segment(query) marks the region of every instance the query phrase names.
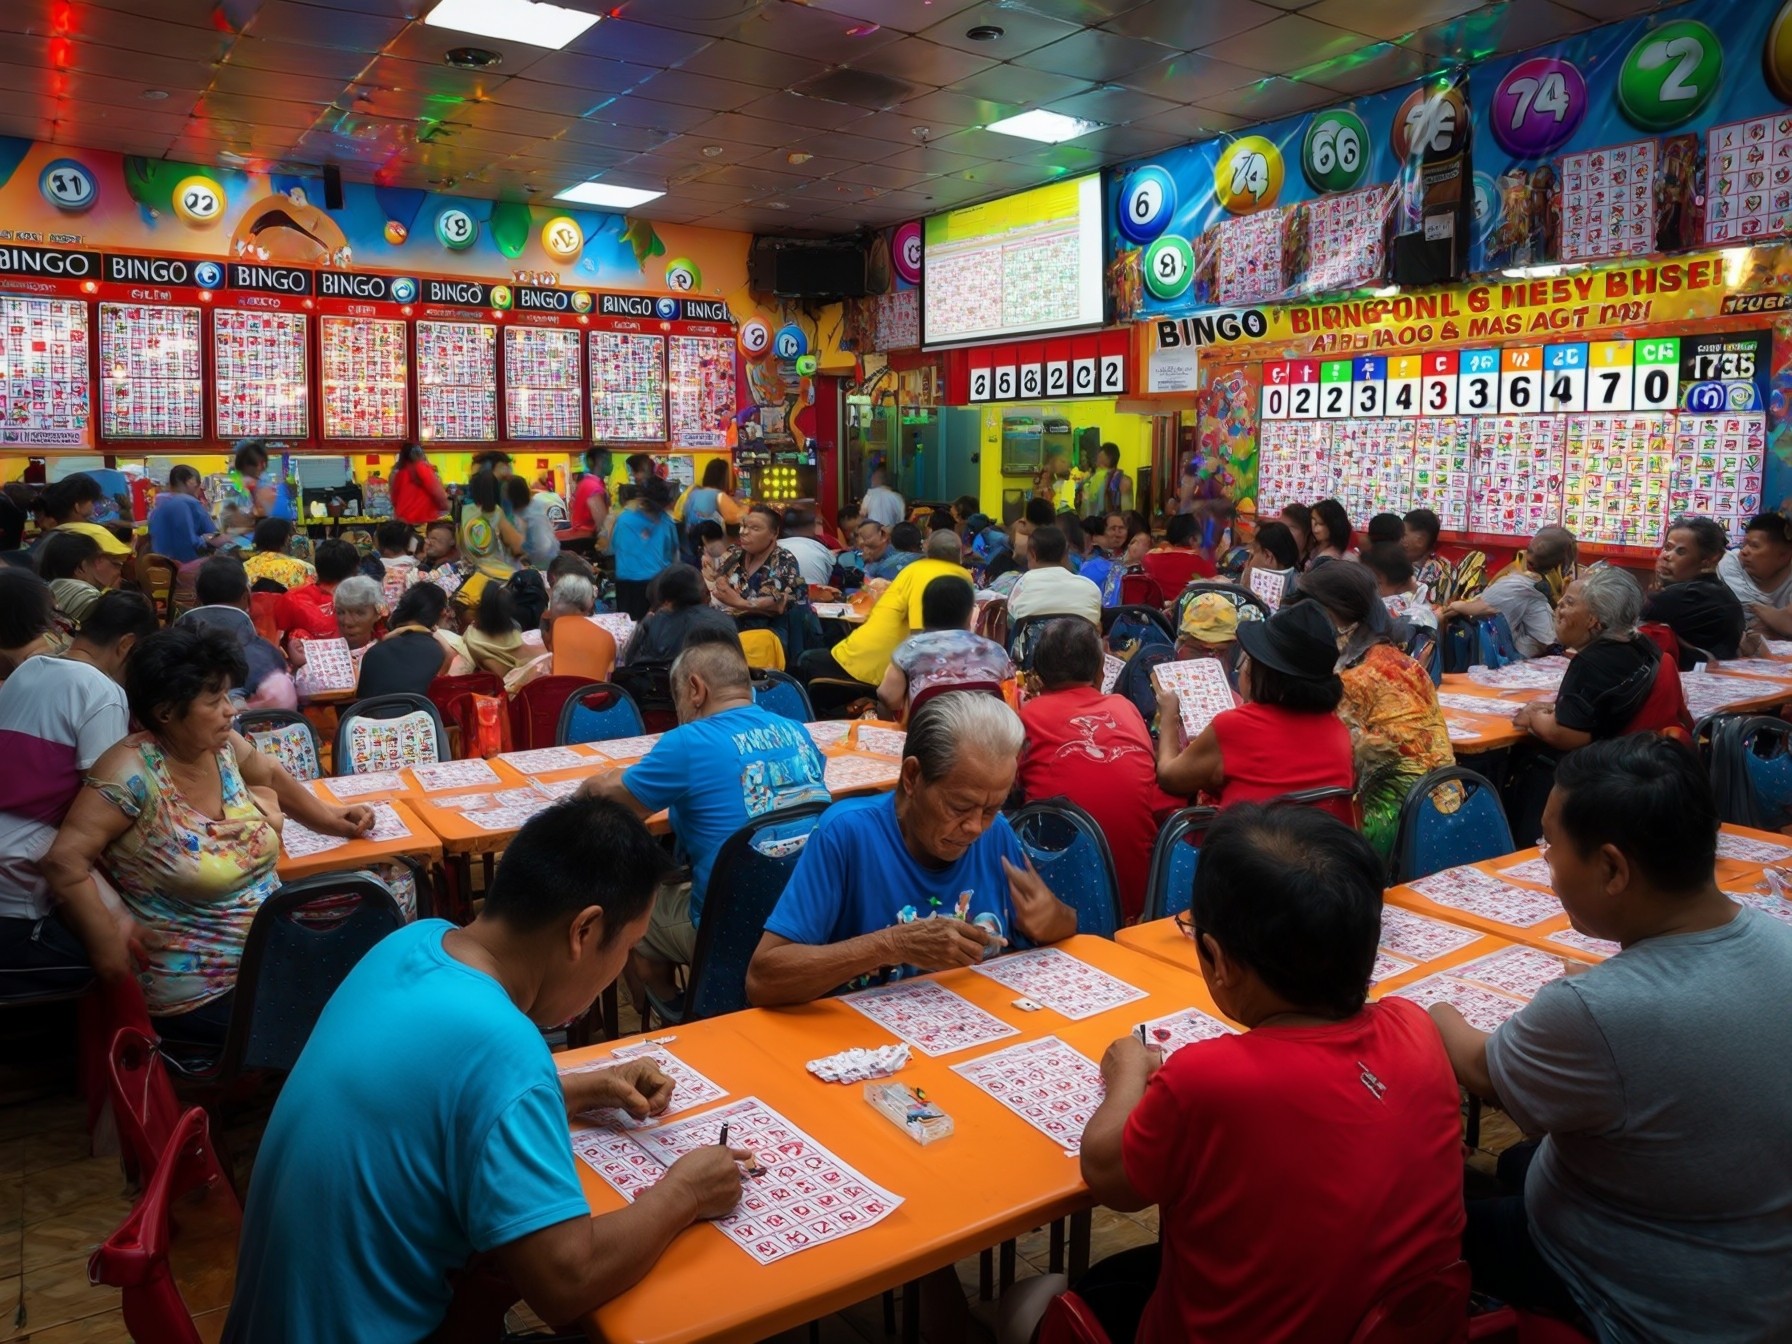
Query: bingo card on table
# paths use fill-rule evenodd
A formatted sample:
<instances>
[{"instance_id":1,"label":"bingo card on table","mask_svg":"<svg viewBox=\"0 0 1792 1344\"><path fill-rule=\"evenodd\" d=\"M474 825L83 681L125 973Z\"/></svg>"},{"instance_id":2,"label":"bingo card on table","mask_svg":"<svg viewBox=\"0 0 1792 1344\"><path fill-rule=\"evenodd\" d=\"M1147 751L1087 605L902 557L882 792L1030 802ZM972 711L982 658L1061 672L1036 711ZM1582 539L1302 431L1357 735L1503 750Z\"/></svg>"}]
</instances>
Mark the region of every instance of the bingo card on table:
<instances>
[{"instance_id":1,"label":"bingo card on table","mask_svg":"<svg viewBox=\"0 0 1792 1344\"><path fill-rule=\"evenodd\" d=\"M1649 254L1654 249L1655 229L1654 181L1657 145L1652 139L1564 155L1561 161L1562 184L1561 261L1566 262Z\"/></svg>"},{"instance_id":2,"label":"bingo card on table","mask_svg":"<svg viewBox=\"0 0 1792 1344\"><path fill-rule=\"evenodd\" d=\"M416 325L419 437L426 441L491 441L497 437L496 412L496 325L486 323L419 320Z\"/></svg>"},{"instance_id":3,"label":"bingo card on table","mask_svg":"<svg viewBox=\"0 0 1792 1344\"><path fill-rule=\"evenodd\" d=\"M319 319L324 437L335 439L403 439L409 436L409 406L407 325L403 320L326 316Z\"/></svg>"},{"instance_id":4,"label":"bingo card on table","mask_svg":"<svg viewBox=\"0 0 1792 1344\"><path fill-rule=\"evenodd\" d=\"M1004 1022L948 988L932 980L915 980L869 989L843 996L840 1001L860 1012L902 1040L930 1056L939 1056L1018 1034L1018 1029Z\"/></svg>"},{"instance_id":5,"label":"bingo card on table","mask_svg":"<svg viewBox=\"0 0 1792 1344\"><path fill-rule=\"evenodd\" d=\"M253 309L216 308L213 313L214 409L217 438L228 439L250 436L308 438L310 434L308 365L307 360L308 322L307 314Z\"/></svg>"},{"instance_id":6,"label":"bingo card on table","mask_svg":"<svg viewBox=\"0 0 1792 1344\"><path fill-rule=\"evenodd\" d=\"M1412 493L1414 501L1436 512L1444 529L1467 530L1471 481L1472 441L1474 421L1467 417L1426 417L1417 420L1413 446Z\"/></svg>"},{"instance_id":7,"label":"bingo card on table","mask_svg":"<svg viewBox=\"0 0 1792 1344\"><path fill-rule=\"evenodd\" d=\"M663 336L592 330L588 338L592 434L594 439L622 441L663 441L666 437L666 342Z\"/></svg>"},{"instance_id":8,"label":"bingo card on table","mask_svg":"<svg viewBox=\"0 0 1792 1344\"><path fill-rule=\"evenodd\" d=\"M676 336L669 337L667 386L669 391L670 444L682 448L721 448L727 445L727 428L735 412L734 342L720 337Z\"/></svg>"},{"instance_id":9,"label":"bingo card on table","mask_svg":"<svg viewBox=\"0 0 1792 1344\"><path fill-rule=\"evenodd\" d=\"M953 1065L955 1071L1070 1153L1079 1153L1084 1130L1105 1096L1105 1085L1097 1064L1053 1035L1014 1045L977 1059Z\"/></svg>"},{"instance_id":10,"label":"bingo card on table","mask_svg":"<svg viewBox=\"0 0 1792 1344\"><path fill-rule=\"evenodd\" d=\"M522 439L570 440L583 437L583 363L579 331L570 329L513 326L505 328L505 421L507 438Z\"/></svg>"},{"instance_id":11,"label":"bingo card on table","mask_svg":"<svg viewBox=\"0 0 1792 1344\"><path fill-rule=\"evenodd\" d=\"M1707 175L1706 242L1720 244L1792 232L1792 112L1782 111L1772 115L1712 127L1708 133Z\"/></svg>"},{"instance_id":12,"label":"bingo card on table","mask_svg":"<svg viewBox=\"0 0 1792 1344\"><path fill-rule=\"evenodd\" d=\"M1711 517L1725 528L1732 539L1740 536L1748 520L1761 511L1766 438L1764 414L1746 413L1704 416L1683 413L1675 417L1674 459L1669 492L1669 517L1693 514Z\"/></svg>"},{"instance_id":13,"label":"bingo card on table","mask_svg":"<svg viewBox=\"0 0 1792 1344\"><path fill-rule=\"evenodd\" d=\"M1079 1021L1147 996L1142 990L1062 950L1048 947L1015 951L978 964L971 969L1071 1019Z\"/></svg>"},{"instance_id":14,"label":"bingo card on table","mask_svg":"<svg viewBox=\"0 0 1792 1344\"><path fill-rule=\"evenodd\" d=\"M901 1197L878 1186L758 1098L748 1097L682 1121L630 1132L611 1129L578 1130L573 1135L573 1151L630 1203L659 1180L678 1158L698 1148L716 1144L722 1124L728 1125L730 1147L752 1151L755 1165L744 1178L742 1200L733 1212L712 1224L761 1264L770 1264L808 1248L830 1242L877 1224L903 1202Z\"/></svg>"},{"instance_id":15,"label":"bingo card on table","mask_svg":"<svg viewBox=\"0 0 1792 1344\"><path fill-rule=\"evenodd\" d=\"M0 444L85 446L91 443L91 419L88 305L81 301L0 295Z\"/></svg>"},{"instance_id":16,"label":"bingo card on table","mask_svg":"<svg viewBox=\"0 0 1792 1344\"><path fill-rule=\"evenodd\" d=\"M1624 545L1655 545L1665 524L1672 462L1667 439L1667 417L1657 414L1579 415L1566 417L1562 522L1580 541Z\"/></svg>"},{"instance_id":17,"label":"bingo card on table","mask_svg":"<svg viewBox=\"0 0 1792 1344\"><path fill-rule=\"evenodd\" d=\"M198 438L203 436L203 388L200 337L201 312L197 307L101 303L100 309L101 433L107 438Z\"/></svg>"},{"instance_id":18,"label":"bingo card on table","mask_svg":"<svg viewBox=\"0 0 1792 1344\"><path fill-rule=\"evenodd\" d=\"M1471 477L1470 530L1477 532L1528 538L1545 525L1560 524L1564 453L1562 416L1496 416L1479 418L1475 423Z\"/></svg>"},{"instance_id":19,"label":"bingo card on table","mask_svg":"<svg viewBox=\"0 0 1792 1344\"><path fill-rule=\"evenodd\" d=\"M1396 187L1378 186L1365 190L1324 196L1303 205L1307 263L1300 285L1306 292L1325 293L1381 283L1386 270L1385 236L1388 215L1398 195Z\"/></svg>"}]
</instances>

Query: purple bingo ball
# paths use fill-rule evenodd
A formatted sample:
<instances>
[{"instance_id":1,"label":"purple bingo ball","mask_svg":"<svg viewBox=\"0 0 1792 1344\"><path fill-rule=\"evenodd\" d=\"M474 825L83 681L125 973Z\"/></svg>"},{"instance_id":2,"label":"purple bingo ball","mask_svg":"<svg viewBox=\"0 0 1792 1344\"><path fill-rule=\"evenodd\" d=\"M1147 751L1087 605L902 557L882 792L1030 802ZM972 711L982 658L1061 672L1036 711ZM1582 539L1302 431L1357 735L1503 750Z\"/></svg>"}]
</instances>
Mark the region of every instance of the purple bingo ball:
<instances>
[{"instance_id":1,"label":"purple bingo ball","mask_svg":"<svg viewBox=\"0 0 1792 1344\"><path fill-rule=\"evenodd\" d=\"M1585 81L1575 66L1557 57L1540 56L1521 61L1500 81L1493 94L1489 120L1496 143L1519 160L1543 157L1567 141L1580 125L1589 107Z\"/></svg>"}]
</instances>

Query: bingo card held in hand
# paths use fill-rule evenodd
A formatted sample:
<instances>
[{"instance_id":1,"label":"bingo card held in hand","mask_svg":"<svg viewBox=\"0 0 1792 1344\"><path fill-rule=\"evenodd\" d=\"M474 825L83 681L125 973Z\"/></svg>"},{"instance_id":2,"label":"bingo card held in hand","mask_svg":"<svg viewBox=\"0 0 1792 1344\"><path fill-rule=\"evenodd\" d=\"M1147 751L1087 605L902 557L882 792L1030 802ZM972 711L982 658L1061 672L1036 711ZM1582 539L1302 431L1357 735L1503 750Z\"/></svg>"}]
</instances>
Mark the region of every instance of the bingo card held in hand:
<instances>
[{"instance_id":1,"label":"bingo card held in hand","mask_svg":"<svg viewBox=\"0 0 1792 1344\"><path fill-rule=\"evenodd\" d=\"M1194 740L1218 714L1235 706L1237 702L1220 662L1214 659L1192 659L1157 665L1150 674L1159 690L1176 692L1178 698L1184 744Z\"/></svg>"}]
</instances>

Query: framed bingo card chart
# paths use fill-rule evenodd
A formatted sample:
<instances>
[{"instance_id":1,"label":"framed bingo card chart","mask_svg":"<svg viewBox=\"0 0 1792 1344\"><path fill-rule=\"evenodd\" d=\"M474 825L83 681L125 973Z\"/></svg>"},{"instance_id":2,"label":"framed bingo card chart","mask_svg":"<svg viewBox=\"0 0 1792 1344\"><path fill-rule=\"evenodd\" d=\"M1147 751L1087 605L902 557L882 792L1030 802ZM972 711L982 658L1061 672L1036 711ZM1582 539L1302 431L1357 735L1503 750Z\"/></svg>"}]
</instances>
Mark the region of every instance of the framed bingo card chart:
<instances>
[{"instance_id":1,"label":"framed bingo card chart","mask_svg":"<svg viewBox=\"0 0 1792 1344\"><path fill-rule=\"evenodd\" d=\"M505 433L507 438L527 440L580 440L584 435L583 351L578 329L519 325L504 328Z\"/></svg>"},{"instance_id":2,"label":"framed bingo card chart","mask_svg":"<svg viewBox=\"0 0 1792 1344\"><path fill-rule=\"evenodd\" d=\"M715 449L727 447L727 430L735 412L734 341L723 337L672 335L668 342L669 442L680 448Z\"/></svg>"},{"instance_id":3,"label":"framed bingo card chart","mask_svg":"<svg viewBox=\"0 0 1792 1344\"><path fill-rule=\"evenodd\" d=\"M1469 525L1471 532L1528 538L1543 526L1561 523L1564 441L1562 416L1485 416L1475 418L1471 471Z\"/></svg>"},{"instance_id":4,"label":"framed bingo card chart","mask_svg":"<svg viewBox=\"0 0 1792 1344\"><path fill-rule=\"evenodd\" d=\"M1612 416L1575 415L1566 417L1562 522L1583 543L1646 546L1658 542L1666 519L1672 464L1668 417L1658 414L1632 414Z\"/></svg>"},{"instance_id":5,"label":"framed bingo card chart","mask_svg":"<svg viewBox=\"0 0 1792 1344\"><path fill-rule=\"evenodd\" d=\"M0 445L88 446L92 445L89 318L90 308L85 301L0 294Z\"/></svg>"},{"instance_id":6,"label":"framed bingo card chart","mask_svg":"<svg viewBox=\"0 0 1792 1344\"><path fill-rule=\"evenodd\" d=\"M323 436L330 439L401 440L410 437L408 324L400 319L326 315L319 319Z\"/></svg>"},{"instance_id":7,"label":"framed bingo card chart","mask_svg":"<svg viewBox=\"0 0 1792 1344\"><path fill-rule=\"evenodd\" d=\"M1748 520L1761 511L1766 444L1765 416L1760 413L1701 415L1683 413L1676 416L1668 510L1669 518L1691 513L1711 517L1725 528L1732 539L1740 537Z\"/></svg>"},{"instance_id":8,"label":"framed bingo card chart","mask_svg":"<svg viewBox=\"0 0 1792 1344\"><path fill-rule=\"evenodd\" d=\"M634 442L666 442L667 436L666 377L666 337L633 332L593 330L588 335L588 353L592 439L599 441Z\"/></svg>"},{"instance_id":9,"label":"framed bingo card chart","mask_svg":"<svg viewBox=\"0 0 1792 1344\"><path fill-rule=\"evenodd\" d=\"M489 442L497 438L497 327L491 323L419 319L415 324L419 440L426 442Z\"/></svg>"},{"instance_id":10,"label":"framed bingo card chart","mask_svg":"<svg viewBox=\"0 0 1792 1344\"><path fill-rule=\"evenodd\" d=\"M1391 511L1403 514L1414 506L1413 471L1417 421L1410 419L1362 419L1342 421L1331 427L1338 475L1336 496L1352 518L1366 519L1378 512Z\"/></svg>"},{"instance_id":11,"label":"framed bingo card chart","mask_svg":"<svg viewBox=\"0 0 1792 1344\"><path fill-rule=\"evenodd\" d=\"M201 342L201 310L196 307L131 303L99 304L101 433L107 439L200 439L204 433L204 387Z\"/></svg>"},{"instance_id":12,"label":"framed bingo card chart","mask_svg":"<svg viewBox=\"0 0 1792 1344\"><path fill-rule=\"evenodd\" d=\"M220 307L213 310L213 406L216 437L227 440L246 437L310 438L308 347L308 317L305 313Z\"/></svg>"},{"instance_id":13,"label":"framed bingo card chart","mask_svg":"<svg viewBox=\"0 0 1792 1344\"><path fill-rule=\"evenodd\" d=\"M1337 487L1337 469L1332 440L1332 426L1314 421L1274 421L1261 424L1259 444L1257 500L1258 516L1264 517L1292 502L1304 502L1333 495Z\"/></svg>"}]
</instances>

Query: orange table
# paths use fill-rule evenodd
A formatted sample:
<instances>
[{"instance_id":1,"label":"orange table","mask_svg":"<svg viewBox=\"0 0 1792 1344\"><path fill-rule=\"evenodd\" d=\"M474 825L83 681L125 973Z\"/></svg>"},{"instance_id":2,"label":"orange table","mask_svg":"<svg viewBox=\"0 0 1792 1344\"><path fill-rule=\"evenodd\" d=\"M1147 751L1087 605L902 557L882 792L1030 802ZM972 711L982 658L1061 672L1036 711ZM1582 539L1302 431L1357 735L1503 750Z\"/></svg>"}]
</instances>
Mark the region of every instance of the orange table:
<instances>
[{"instance_id":1,"label":"orange table","mask_svg":"<svg viewBox=\"0 0 1792 1344\"><path fill-rule=\"evenodd\" d=\"M854 1046L875 1047L896 1038L846 1004L831 1000L792 1009L752 1010L676 1028L667 1047L682 1060L730 1091L729 1101L753 1095L775 1108L848 1163L906 1201L882 1223L763 1267L713 1228L699 1226L680 1235L643 1282L599 1310L587 1323L606 1340L682 1344L687 1341L754 1341L804 1323L903 1284L1041 1224L1091 1207L1076 1159L958 1074L950 1066L1032 1039L1053 1034L1098 1063L1106 1046L1141 1022L1191 1007L1216 1012L1199 980L1100 938L1080 935L1059 946L1148 993L1148 997L1075 1023L1048 1009L1028 1014L1012 1007L1016 992L968 969L935 978L1019 1030L1018 1035L935 1059L916 1052L898 1080L921 1089L955 1121L954 1135L924 1147L907 1138L863 1101L860 1087L823 1083L806 1073L805 1061ZM595 1213L619 1208L622 1198L581 1162L580 1175ZM561 1067L606 1055L612 1044L562 1056Z\"/></svg>"},{"instance_id":2,"label":"orange table","mask_svg":"<svg viewBox=\"0 0 1792 1344\"><path fill-rule=\"evenodd\" d=\"M282 881L290 881L324 872L349 871L400 858L413 858L428 864L440 862L443 852L442 842L406 803L394 798L389 801L394 812L411 832L409 837L384 841L352 840L339 847L297 858L283 855L277 866L277 873ZM330 794L321 793L326 801L336 802Z\"/></svg>"},{"instance_id":3,"label":"orange table","mask_svg":"<svg viewBox=\"0 0 1792 1344\"><path fill-rule=\"evenodd\" d=\"M1188 972L1199 982L1200 975L1193 943L1171 917L1123 928L1115 937L1122 946ZM1474 942L1443 956L1419 964L1371 986L1370 997L1377 998L1401 985L1413 983L1461 962L1498 951L1512 944L1509 940L1482 933ZM1548 950L1568 956L1571 950L1550 944ZM1449 920L1461 927L1460 921Z\"/></svg>"}]
</instances>

